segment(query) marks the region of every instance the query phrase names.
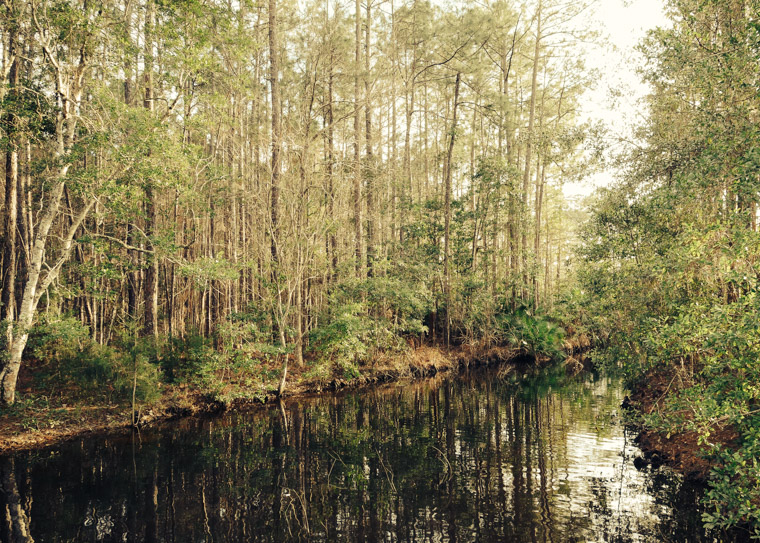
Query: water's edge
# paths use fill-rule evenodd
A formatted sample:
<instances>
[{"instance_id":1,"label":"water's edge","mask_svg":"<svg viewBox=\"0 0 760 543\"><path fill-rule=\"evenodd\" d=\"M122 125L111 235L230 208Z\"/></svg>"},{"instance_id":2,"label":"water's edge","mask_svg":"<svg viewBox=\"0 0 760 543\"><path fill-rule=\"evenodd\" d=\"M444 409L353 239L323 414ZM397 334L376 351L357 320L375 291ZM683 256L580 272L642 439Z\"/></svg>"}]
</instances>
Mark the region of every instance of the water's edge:
<instances>
[{"instance_id":1,"label":"water's edge","mask_svg":"<svg viewBox=\"0 0 760 543\"><path fill-rule=\"evenodd\" d=\"M350 379L334 379L330 381L315 379L290 383L281 398L273 388L265 396L255 399L236 399L227 405L200 391L194 392L183 397L181 404L171 400L163 400L156 404L141 410L137 428L143 428L160 423L191 417L203 417L230 411L248 411L261 408L284 399L289 401L342 391L367 389L403 380L414 380L465 372L469 369L505 367L513 368L534 363L520 351L508 346L495 346L476 348L461 347L447 350L443 348L426 346L409 355L400 356L391 363L379 365L371 363L361 369L360 376ZM127 434L137 429L132 422L129 406L101 406L103 416L59 423L51 428L25 428L20 431L0 431L0 457L26 451L41 451L76 439L106 437ZM422 358L416 354L424 349L425 354Z\"/></svg>"}]
</instances>

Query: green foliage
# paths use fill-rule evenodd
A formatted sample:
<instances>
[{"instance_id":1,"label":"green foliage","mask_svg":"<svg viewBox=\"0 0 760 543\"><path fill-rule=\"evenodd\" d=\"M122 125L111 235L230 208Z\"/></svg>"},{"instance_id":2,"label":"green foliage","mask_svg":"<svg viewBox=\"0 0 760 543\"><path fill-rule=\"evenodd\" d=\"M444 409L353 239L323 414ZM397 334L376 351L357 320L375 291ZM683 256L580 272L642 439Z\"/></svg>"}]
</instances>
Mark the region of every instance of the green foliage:
<instances>
[{"instance_id":1,"label":"green foliage","mask_svg":"<svg viewBox=\"0 0 760 543\"><path fill-rule=\"evenodd\" d=\"M166 345L160 361L160 366L167 381L171 383L180 382L185 382L192 379L196 375L208 373L209 366L213 364L216 356L211 340L197 333L191 333L182 338L170 338Z\"/></svg>"},{"instance_id":2,"label":"green foliage","mask_svg":"<svg viewBox=\"0 0 760 543\"><path fill-rule=\"evenodd\" d=\"M697 431L704 453L715 462L706 499L709 509L705 516L706 525L724 529L741 523L756 526L760 513L760 488L753 459L760 444L760 420L755 415L760 404L760 325L756 320L760 305L760 235L746 227L741 215L728 220L668 224L671 219L661 210L663 193L656 192L639 200L637 205L650 208L643 223L639 223L641 241L634 237L626 243L610 228L611 244L598 227L588 243L580 278L585 293L585 325L606 342L595 354L596 363L621 368L633 387L646 387L649 372L665 373L672 382L654 414L644 419L649 426L671 435L686 431ZM689 199L671 194L671 204L686 212L691 206ZM735 443L724 443L727 428L740 436ZM621 201L613 202L608 198L605 205L626 205ZM609 219L596 215L600 227ZM669 236L659 236L670 227ZM605 245L608 251L596 250ZM651 229L655 236L646 236Z\"/></svg>"},{"instance_id":3,"label":"green foliage","mask_svg":"<svg viewBox=\"0 0 760 543\"><path fill-rule=\"evenodd\" d=\"M34 358L38 367L34 374L37 388L50 394L78 398L98 396L119 401L131 399L133 387L137 399L144 402L154 401L160 394L160 373L156 364L151 361L155 359L155 350L148 342L134 339L134 334L128 331L121 334L112 346L99 345L90 338L88 329L77 319L69 317L57 319L42 319L30 332L28 355Z\"/></svg>"},{"instance_id":4,"label":"green foliage","mask_svg":"<svg viewBox=\"0 0 760 543\"><path fill-rule=\"evenodd\" d=\"M109 349L112 354L112 362L114 387L122 397L130 397L134 391L136 401L148 403L155 401L160 397L161 373L157 359L157 344L150 338L138 338L134 331L128 328L122 332L114 343L114 348Z\"/></svg>"},{"instance_id":5,"label":"green foliage","mask_svg":"<svg viewBox=\"0 0 760 543\"><path fill-rule=\"evenodd\" d=\"M290 355L294 349L293 344L284 345L271 343L271 329L268 322L261 313L253 310L245 313L233 314L218 324L215 333L216 348L207 358L207 363L196 382L204 390L217 391L217 398L226 403L236 398L259 398L264 395L266 385L279 377L279 370L273 372L267 369L266 362L279 360ZM229 383L234 385L221 393Z\"/></svg>"},{"instance_id":6,"label":"green foliage","mask_svg":"<svg viewBox=\"0 0 760 543\"><path fill-rule=\"evenodd\" d=\"M71 317L64 317L54 320L43 317L30 331L27 346L27 354L47 364L54 365L60 365L63 361L73 358L83 349L83 345L89 341L89 329L81 324L81 320Z\"/></svg>"},{"instance_id":7,"label":"green foliage","mask_svg":"<svg viewBox=\"0 0 760 543\"><path fill-rule=\"evenodd\" d=\"M363 307L375 322L377 329L385 329L394 335L421 335L427 332L423 322L432 306L432 296L425 283L416 273L422 271L415 267L396 264L391 270L388 262L377 261L376 268L378 275L364 280L352 280L341 283L331 302L339 309L335 312L340 314L342 306L350 307L357 300L363 300ZM378 332L378 340L384 334Z\"/></svg>"},{"instance_id":8,"label":"green foliage","mask_svg":"<svg viewBox=\"0 0 760 543\"><path fill-rule=\"evenodd\" d=\"M452 284L452 304L451 311L452 327L465 341L474 342L480 340L484 342L500 341L505 339L499 336L499 327L497 321L504 307L503 300L495 299L486 283L474 277L466 277Z\"/></svg>"},{"instance_id":9,"label":"green foliage","mask_svg":"<svg viewBox=\"0 0 760 543\"><path fill-rule=\"evenodd\" d=\"M564 354L563 348L564 330L543 316L534 316L527 308L519 308L515 313L503 315L500 319L503 333L508 343L519 348L538 362L542 359L561 360Z\"/></svg>"},{"instance_id":10,"label":"green foliage","mask_svg":"<svg viewBox=\"0 0 760 543\"><path fill-rule=\"evenodd\" d=\"M375 327L373 321L367 317L364 306L360 302L335 308L327 325L314 330L310 336L311 349L320 357L331 361L343 373L346 378L358 377L358 366L361 361L365 360L371 348L372 333Z\"/></svg>"},{"instance_id":11,"label":"green foliage","mask_svg":"<svg viewBox=\"0 0 760 543\"><path fill-rule=\"evenodd\" d=\"M743 440L740 446L735 449L716 446L713 455L716 466L712 472L705 498L707 510L702 516L706 527L724 529L739 525L748 525L756 537L760 523L760 507L758 503L760 496L760 417L755 417L744 425Z\"/></svg>"},{"instance_id":12,"label":"green foliage","mask_svg":"<svg viewBox=\"0 0 760 543\"><path fill-rule=\"evenodd\" d=\"M191 384L220 401L228 403L237 398L260 398L264 396L266 385L277 378L276 372L270 371L264 362L276 359L291 352L293 346L274 345L268 342L271 338L271 332L265 324L262 331L261 315L255 311L233 314L218 324L213 338L207 338L194 332L182 338L172 338L158 350L157 355L165 379L170 383Z\"/></svg>"}]
</instances>

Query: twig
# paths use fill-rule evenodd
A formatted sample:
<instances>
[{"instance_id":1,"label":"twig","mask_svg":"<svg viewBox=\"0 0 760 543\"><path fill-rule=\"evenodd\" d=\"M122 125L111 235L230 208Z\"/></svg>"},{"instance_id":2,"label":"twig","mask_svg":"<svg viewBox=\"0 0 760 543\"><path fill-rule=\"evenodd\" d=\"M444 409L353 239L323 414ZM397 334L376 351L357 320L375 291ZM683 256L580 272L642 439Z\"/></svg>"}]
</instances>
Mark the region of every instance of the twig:
<instances>
[{"instance_id":1,"label":"twig","mask_svg":"<svg viewBox=\"0 0 760 543\"><path fill-rule=\"evenodd\" d=\"M658 398L649 410L648 414L651 414L654 409L662 398L666 395L670 388L673 382L678 375L678 373L676 373L671 380L664 392Z\"/></svg>"},{"instance_id":2,"label":"twig","mask_svg":"<svg viewBox=\"0 0 760 543\"><path fill-rule=\"evenodd\" d=\"M432 446L441 456L441 460L444 465L447 469L448 472L446 481L447 480L451 478L453 471L452 467L448 459L444 453L438 448L436 446Z\"/></svg>"},{"instance_id":3,"label":"twig","mask_svg":"<svg viewBox=\"0 0 760 543\"><path fill-rule=\"evenodd\" d=\"M397 490L393 480L393 473L387 468L379 451L376 447L376 452L382 468L384 469L387 479L390 485L393 492L397 494Z\"/></svg>"}]
</instances>

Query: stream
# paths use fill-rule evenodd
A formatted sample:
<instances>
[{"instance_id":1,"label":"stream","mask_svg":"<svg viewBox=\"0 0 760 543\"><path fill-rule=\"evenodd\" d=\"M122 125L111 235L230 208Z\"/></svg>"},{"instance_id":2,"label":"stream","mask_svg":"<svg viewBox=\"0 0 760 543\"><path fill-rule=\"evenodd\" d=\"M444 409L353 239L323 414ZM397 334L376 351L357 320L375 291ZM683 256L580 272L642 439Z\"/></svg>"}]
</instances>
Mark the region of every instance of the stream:
<instances>
[{"instance_id":1,"label":"stream","mask_svg":"<svg viewBox=\"0 0 760 543\"><path fill-rule=\"evenodd\" d=\"M290 401L263 409L168 422L131 435L86 438L51 449L0 458L0 540L11 542L232 542L255 541L458 542L715 541L701 530L698 489L666 470L637 470L632 461L641 454L621 419L620 406L625 391L617 380L591 375L570 379L556 372L528 377L482 370L452 378L400 382L385 387Z\"/></svg>"}]
</instances>

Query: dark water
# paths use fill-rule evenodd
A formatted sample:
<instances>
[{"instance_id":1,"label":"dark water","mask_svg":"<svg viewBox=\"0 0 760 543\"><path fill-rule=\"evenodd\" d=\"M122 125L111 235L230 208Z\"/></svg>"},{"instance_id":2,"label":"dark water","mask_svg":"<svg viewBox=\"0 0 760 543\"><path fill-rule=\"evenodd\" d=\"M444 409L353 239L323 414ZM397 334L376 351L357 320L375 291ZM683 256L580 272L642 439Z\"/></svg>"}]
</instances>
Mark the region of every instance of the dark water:
<instances>
[{"instance_id":1,"label":"dark water","mask_svg":"<svg viewBox=\"0 0 760 543\"><path fill-rule=\"evenodd\" d=\"M638 451L618 418L622 389L613 381L591 377L567 383L546 374L518 383L485 372L458 380L398 384L387 389L320 398L261 411L170 423L138 435L84 440L55 450L1 459L0 534L1 541L184 542L300 541L412 541L429 542L714 541L700 532L696 492L664 472L636 471L632 462Z\"/></svg>"}]
</instances>

